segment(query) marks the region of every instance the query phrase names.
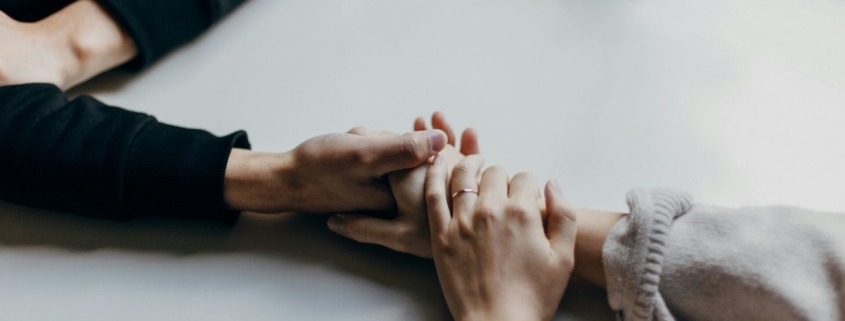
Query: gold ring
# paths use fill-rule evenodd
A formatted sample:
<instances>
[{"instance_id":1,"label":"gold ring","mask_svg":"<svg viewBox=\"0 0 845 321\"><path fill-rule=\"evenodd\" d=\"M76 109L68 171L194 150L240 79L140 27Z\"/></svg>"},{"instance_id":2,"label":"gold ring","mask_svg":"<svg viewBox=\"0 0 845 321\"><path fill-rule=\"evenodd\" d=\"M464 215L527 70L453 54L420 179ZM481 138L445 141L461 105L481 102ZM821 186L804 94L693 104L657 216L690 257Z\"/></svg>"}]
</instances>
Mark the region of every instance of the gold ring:
<instances>
[{"instance_id":1,"label":"gold ring","mask_svg":"<svg viewBox=\"0 0 845 321\"><path fill-rule=\"evenodd\" d=\"M476 190L472 189L462 189L452 194L452 198L454 199L457 196L464 193L473 193L477 195L478 195L478 192Z\"/></svg>"}]
</instances>

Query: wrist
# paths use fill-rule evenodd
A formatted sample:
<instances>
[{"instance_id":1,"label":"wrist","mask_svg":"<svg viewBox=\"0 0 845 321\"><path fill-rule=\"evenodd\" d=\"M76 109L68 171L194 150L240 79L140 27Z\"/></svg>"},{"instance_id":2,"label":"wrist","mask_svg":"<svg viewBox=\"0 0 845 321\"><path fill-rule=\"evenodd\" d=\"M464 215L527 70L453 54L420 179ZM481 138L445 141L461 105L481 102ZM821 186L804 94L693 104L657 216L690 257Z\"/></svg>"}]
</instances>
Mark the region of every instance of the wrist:
<instances>
[{"instance_id":1,"label":"wrist","mask_svg":"<svg viewBox=\"0 0 845 321\"><path fill-rule=\"evenodd\" d=\"M469 311L460 316L456 316L456 321L511 321L515 320L536 321L543 321L547 320L534 313L529 313L525 310L519 311L505 310L507 311L498 311L492 310L490 311Z\"/></svg>"},{"instance_id":2,"label":"wrist","mask_svg":"<svg viewBox=\"0 0 845 321\"><path fill-rule=\"evenodd\" d=\"M238 210L271 213L285 212L295 210L289 201L292 189L290 176L294 171L292 159L289 153L264 153L235 148L230 155L225 173L224 184L224 197L227 207Z\"/></svg>"},{"instance_id":3,"label":"wrist","mask_svg":"<svg viewBox=\"0 0 845 321\"><path fill-rule=\"evenodd\" d=\"M575 246L575 264L572 274L593 284L604 288L606 283L603 263L602 250L604 243L612 228L625 214L620 213L586 209L577 208L576 210L578 219L577 223L578 229Z\"/></svg>"}]
</instances>

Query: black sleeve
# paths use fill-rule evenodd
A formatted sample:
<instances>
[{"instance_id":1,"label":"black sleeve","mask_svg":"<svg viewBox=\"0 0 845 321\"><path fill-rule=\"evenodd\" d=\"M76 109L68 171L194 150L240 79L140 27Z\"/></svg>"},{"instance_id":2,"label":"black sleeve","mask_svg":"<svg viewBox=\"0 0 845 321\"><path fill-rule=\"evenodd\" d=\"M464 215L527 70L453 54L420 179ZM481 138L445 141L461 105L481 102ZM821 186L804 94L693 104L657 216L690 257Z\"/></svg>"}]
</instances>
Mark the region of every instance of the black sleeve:
<instances>
[{"instance_id":1,"label":"black sleeve","mask_svg":"<svg viewBox=\"0 0 845 321\"><path fill-rule=\"evenodd\" d=\"M89 96L82 96L70 101L60 89L47 83L0 87L0 199L24 205L90 216L123 220L136 216L159 216L213 219L232 225L240 213L226 208L223 196L224 174L232 147L250 148L246 134L241 131L220 138L202 130L181 128L161 123L151 116L105 105Z\"/></svg>"},{"instance_id":2,"label":"black sleeve","mask_svg":"<svg viewBox=\"0 0 845 321\"><path fill-rule=\"evenodd\" d=\"M138 49L138 56L127 65L131 68L136 69L143 68L175 48L195 38L246 0L97 0L121 24L124 29L133 39Z\"/></svg>"},{"instance_id":3,"label":"black sleeve","mask_svg":"<svg viewBox=\"0 0 845 321\"><path fill-rule=\"evenodd\" d=\"M97 0L100 5L111 14L114 18L133 39L138 49L138 56L127 65L133 69L142 69L175 48L195 38L246 0ZM60 10L76 0L0 0L0 10L16 20L30 22L38 21Z\"/></svg>"},{"instance_id":4,"label":"black sleeve","mask_svg":"<svg viewBox=\"0 0 845 321\"><path fill-rule=\"evenodd\" d=\"M35 22L47 17L63 8L76 0L0 0L0 10L13 19L24 22Z\"/></svg>"}]
</instances>

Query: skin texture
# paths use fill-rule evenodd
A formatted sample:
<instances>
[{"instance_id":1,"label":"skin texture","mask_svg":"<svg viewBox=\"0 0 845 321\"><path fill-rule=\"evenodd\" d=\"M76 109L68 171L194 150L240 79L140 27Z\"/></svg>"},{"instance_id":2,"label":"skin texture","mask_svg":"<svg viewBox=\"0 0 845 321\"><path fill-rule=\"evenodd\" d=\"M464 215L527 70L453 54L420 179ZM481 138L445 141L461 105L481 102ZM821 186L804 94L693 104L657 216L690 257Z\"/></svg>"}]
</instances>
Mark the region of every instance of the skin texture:
<instances>
[{"instance_id":1,"label":"skin texture","mask_svg":"<svg viewBox=\"0 0 845 321\"><path fill-rule=\"evenodd\" d=\"M429 227L423 195L425 178L430 161L417 167L398 171L388 174L388 179L397 204L397 214L395 218L381 218L359 213L351 213L334 215L328 220L328 225L331 230L339 234L360 242L377 244L388 247L394 250L411 254L426 258L432 258ZM440 153L445 159L450 169L468 154L477 154L479 150L476 131L470 128L464 131L459 152L454 145L455 139L454 132L446 121L445 117L442 113L438 112L432 116L432 126L436 129L444 131L447 135L449 144ZM418 131L428 130L422 117L415 120L414 129ZM359 134L369 136L396 136L392 133L377 133L370 131L360 131Z\"/></svg>"},{"instance_id":2,"label":"skin texture","mask_svg":"<svg viewBox=\"0 0 845 321\"><path fill-rule=\"evenodd\" d=\"M103 72L127 62L137 54L137 50L132 40L107 13L95 1L76 1L54 14L40 21L33 23L24 23L14 20L0 12L0 62L0 86L27 83L51 83L63 89L67 89Z\"/></svg>"},{"instance_id":3,"label":"skin texture","mask_svg":"<svg viewBox=\"0 0 845 321\"><path fill-rule=\"evenodd\" d=\"M396 211L396 203L386 178L387 173L419 166L446 147L446 134L439 130L422 131L387 137L383 136L365 136L354 133L369 130L358 128L347 133L323 135L307 140L291 151L284 153L264 153L235 149L230 156L225 174L224 197L229 208L266 213L275 213L292 211L315 213L365 211L392 213Z\"/></svg>"},{"instance_id":4,"label":"skin texture","mask_svg":"<svg viewBox=\"0 0 845 321\"><path fill-rule=\"evenodd\" d=\"M463 159L454 169L451 183L447 182L448 168L440 155L435 159L426 176L426 197L431 235L433 256L444 295L455 320L547 320L552 317L564 292L574 265L574 249L577 231L575 221L576 213L565 201L556 182L549 181L545 189L548 217L545 223L536 202L539 197L536 178L526 173L517 173L509 183L508 174L500 167L494 166L484 171L479 184L477 179L484 161L481 156L472 155ZM451 184L451 190L474 189L479 194L467 193L454 196L451 212L447 200L453 196L448 193L447 184Z\"/></svg>"}]
</instances>

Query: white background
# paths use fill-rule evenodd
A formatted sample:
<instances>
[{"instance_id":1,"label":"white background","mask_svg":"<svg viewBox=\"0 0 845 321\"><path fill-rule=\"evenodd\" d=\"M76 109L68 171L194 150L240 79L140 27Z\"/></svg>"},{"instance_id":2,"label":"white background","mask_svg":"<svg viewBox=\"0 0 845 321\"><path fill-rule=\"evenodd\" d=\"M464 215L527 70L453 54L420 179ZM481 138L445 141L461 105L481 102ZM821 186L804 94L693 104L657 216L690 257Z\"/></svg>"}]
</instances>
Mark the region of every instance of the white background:
<instances>
[{"instance_id":1,"label":"white background","mask_svg":"<svg viewBox=\"0 0 845 321\"><path fill-rule=\"evenodd\" d=\"M110 104L149 113L168 123L207 129L219 135L246 128L256 151L285 151L311 136L344 131L358 125L401 132L410 130L413 119L442 109L455 127L477 127L487 163L503 165L513 173L530 170L542 180L558 178L568 199L577 206L625 211L624 194L630 187L673 187L691 192L701 202L730 206L787 204L845 213L845 0L716 0L710 1L506 0L253 0L196 41L139 74L112 72L72 90L72 95L90 93ZM437 320L449 318L431 262L355 243L326 232L325 217L286 215L268 216L246 213L233 229L215 223L146 218L120 223L46 212L0 202L0 320ZM566 296L556 319L612 320L603 291L577 282Z\"/></svg>"}]
</instances>

